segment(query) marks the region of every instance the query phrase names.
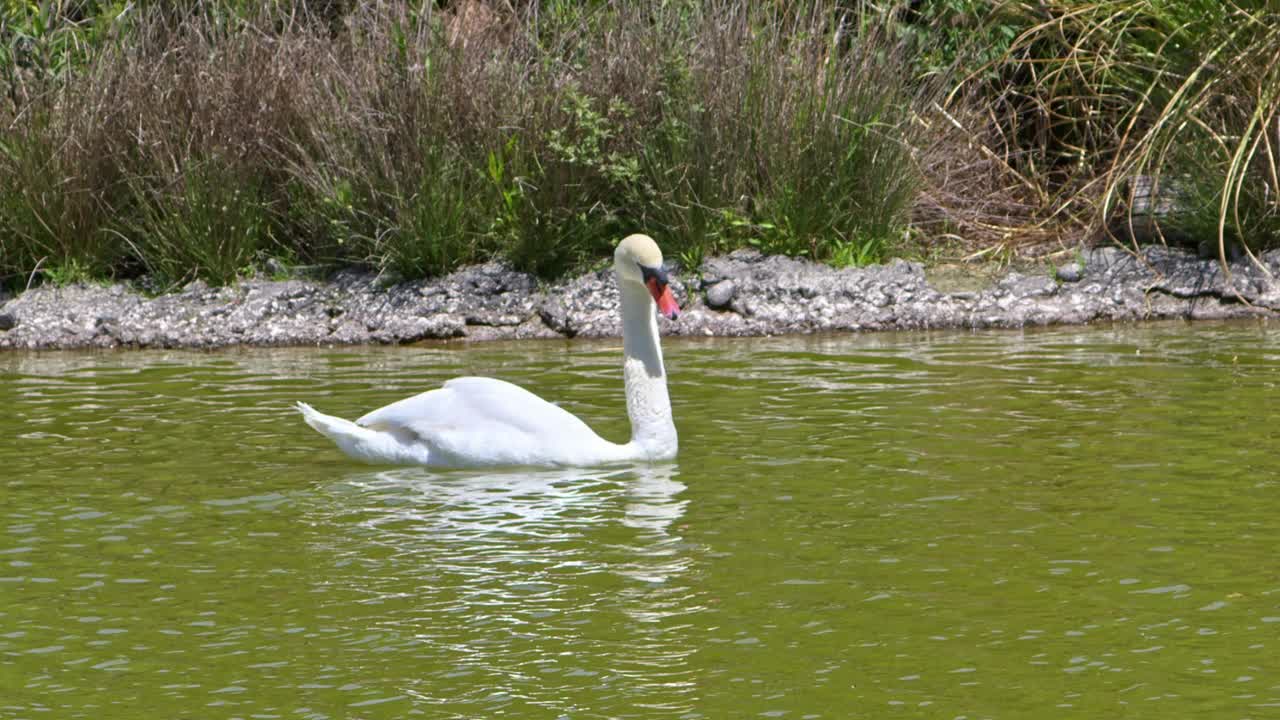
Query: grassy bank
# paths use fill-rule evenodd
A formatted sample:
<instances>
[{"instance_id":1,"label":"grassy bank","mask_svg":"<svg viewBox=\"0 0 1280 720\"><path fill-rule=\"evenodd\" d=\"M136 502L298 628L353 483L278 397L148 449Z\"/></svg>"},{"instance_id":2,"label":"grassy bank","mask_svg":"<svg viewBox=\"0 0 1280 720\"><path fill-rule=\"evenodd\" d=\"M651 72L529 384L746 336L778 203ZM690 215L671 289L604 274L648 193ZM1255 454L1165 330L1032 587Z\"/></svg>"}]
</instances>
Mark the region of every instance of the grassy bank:
<instances>
[{"instance_id":1,"label":"grassy bank","mask_svg":"<svg viewBox=\"0 0 1280 720\"><path fill-rule=\"evenodd\" d=\"M764 3L718 0L661 3L331 0L188 0L182 3L4 2L0 42L0 283L147 275L165 286L197 276L224 283L275 258L287 264L359 265L417 277L496 256L546 276L598 262L620 235L643 228L685 262L744 245L843 265L946 247L965 253L1003 252L1048 239L1128 238L1137 229L1196 243L1244 240L1259 248L1276 238L1277 29L1264 5L1118 0L1023 2L936 0L898 6L861 2Z\"/></svg>"},{"instance_id":2,"label":"grassy bank","mask_svg":"<svg viewBox=\"0 0 1280 720\"><path fill-rule=\"evenodd\" d=\"M801 11L730 2L663 5L543 3L514 9L465 2L445 11L429 4L360 2L324 13L281 4L260 11L210 1L180 12L139 9L76 31L90 48L74 67L38 72L19 67L6 111L0 216L4 272L12 279L39 265L54 275L154 274L173 282L194 273L222 282L268 255L306 263L359 263L412 275L443 272L459 264L499 255L538 273L553 274L604 256L617 237L639 227L661 237L669 252L694 260L706 253L752 242L771 252L801 253L846 262L880 257L905 228L920 178L912 169L910 112L917 102L898 45L868 26L852 41L856 16L820 5ZM28 47L27 62L40 61L43 38Z\"/></svg>"}]
</instances>

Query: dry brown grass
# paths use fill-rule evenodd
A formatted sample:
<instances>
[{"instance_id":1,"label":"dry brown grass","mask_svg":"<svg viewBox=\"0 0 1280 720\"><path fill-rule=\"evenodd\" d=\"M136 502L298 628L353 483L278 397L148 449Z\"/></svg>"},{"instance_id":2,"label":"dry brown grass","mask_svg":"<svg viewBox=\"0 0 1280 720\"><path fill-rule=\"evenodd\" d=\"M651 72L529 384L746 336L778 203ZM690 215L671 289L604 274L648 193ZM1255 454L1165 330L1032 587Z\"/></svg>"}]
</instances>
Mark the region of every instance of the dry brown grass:
<instances>
[{"instance_id":1,"label":"dry brown grass","mask_svg":"<svg viewBox=\"0 0 1280 720\"><path fill-rule=\"evenodd\" d=\"M989 111L988 138L980 142L1024 189L1030 212L1016 236L1033 239L1042 233L1072 240L1176 241L1211 249L1225 263L1228 247L1261 248L1280 243L1280 213L1275 128L1280 112L1280 17L1269 3L1200 1L1173 3L1150 0L1009 0L998 4L1003 20L1021 28L1007 55L966 77L960 91L973 93Z\"/></svg>"}]
</instances>

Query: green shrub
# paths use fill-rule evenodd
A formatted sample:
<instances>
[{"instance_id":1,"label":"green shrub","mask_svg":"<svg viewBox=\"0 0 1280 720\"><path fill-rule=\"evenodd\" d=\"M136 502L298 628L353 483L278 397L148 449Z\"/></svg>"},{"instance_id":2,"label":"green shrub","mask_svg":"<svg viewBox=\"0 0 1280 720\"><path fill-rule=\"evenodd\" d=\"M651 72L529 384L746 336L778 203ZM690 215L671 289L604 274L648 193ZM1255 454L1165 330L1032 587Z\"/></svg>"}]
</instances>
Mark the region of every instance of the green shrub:
<instances>
[{"instance_id":1,"label":"green shrub","mask_svg":"<svg viewBox=\"0 0 1280 720\"><path fill-rule=\"evenodd\" d=\"M0 273L14 280L41 263L82 268L91 276L154 274L171 283L192 276L222 283L271 254L307 263L358 264L411 276L446 272L461 264L498 256L545 276L589 265L607 256L616 238L639 229L656 235L671 255L693 263L707 254L745 245L845 264L879 260L906 230L923 180L917 170L918 114L932 96L912 78L907 46L886 29L893 12L852 11L835 2L790 5L718 0L702 3L423 3L194 0L177 4L108 5L61 21L77 36L75 57L37 80L11 62L16 91L0 109L0 186Z\"/></svg>"},{"instance_id":2,"label":"green shrub","mask_svg":"<svg viewBox=\"0 0 1280 720\"><path fill-rule=\"evenodd\" d=\"M118 176L116 168L95 158L84 146L64 141L69 136L92 137L101 131L85 124L83 117L58 113L43 105L30 107L24 121L0 138L0 282L25 285L38 271L69 280L110 276L126 255L125 249L108 231L115 218L110 202L104 196L104 188L110 188Z\"/></svg>"},{"instance_id":3,"label":"green shrub","mask_svg":"<svg viewBox=\"0 0 1280 720\"><path fill-rule=\"evenodd\" d=\"M252 267L260 257L280 254L275 244L270 206L256 178L239 176L215 159L203 160L188 157L180 175L171 186L140 177L131 178L129 184L134 196L131 211L121 221L122 228L113 231L131 250L135 258L159 284L172 286L197 277L215 284L227 284Z\"/></svg>"}]
</instances>

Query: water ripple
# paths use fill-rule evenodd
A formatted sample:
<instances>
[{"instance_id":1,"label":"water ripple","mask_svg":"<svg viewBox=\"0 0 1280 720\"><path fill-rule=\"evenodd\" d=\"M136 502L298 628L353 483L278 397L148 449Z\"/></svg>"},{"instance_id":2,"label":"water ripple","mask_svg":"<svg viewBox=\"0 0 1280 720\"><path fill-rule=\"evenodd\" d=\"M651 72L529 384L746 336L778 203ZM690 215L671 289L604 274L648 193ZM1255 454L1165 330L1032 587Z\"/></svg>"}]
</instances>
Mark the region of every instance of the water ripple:
<instances>
[{"instance_id":1,"label":"water ripple","mask_svg":"<svg viewBox=\"0 0 1280 720\"><path fill-rule=\"evenodd\" d=\"M1280 622L1280 588L1263 572L1275 551L1276 484L1268 400L1280 382L1280 342L1265 324L1175 325L1005 333L933 333L669 342L668 364L682 448L679 464L548 472L443 473L349 465L296 418L290 403L301 398L348 417L464 373L505 376L559 400L614 440L627 434L614 342L392 348L0 355L0 573L0 717L135 717L140 706L163 716L312 717L841 717L907 708L947 717L1045 714L1259 716L1280 702L1269 635Z\"/></svg>"}]
</instances>

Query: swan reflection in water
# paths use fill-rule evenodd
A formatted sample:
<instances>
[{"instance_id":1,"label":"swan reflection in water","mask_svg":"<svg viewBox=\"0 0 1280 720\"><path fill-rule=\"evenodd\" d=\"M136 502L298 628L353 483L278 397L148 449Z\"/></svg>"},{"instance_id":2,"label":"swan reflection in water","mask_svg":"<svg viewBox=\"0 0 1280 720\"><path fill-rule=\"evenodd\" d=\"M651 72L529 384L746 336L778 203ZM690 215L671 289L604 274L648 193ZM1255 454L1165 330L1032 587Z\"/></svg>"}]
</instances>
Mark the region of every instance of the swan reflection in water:
<instances>
[{"instance_id":1,"label":"swan reflection in water","mask_svg":"<svg viewBox=\"0 0 1280 720\"><path fill-rule=\"evenodd\" d=\"M370 613L366 621L420 645L424 659L422 682L404 691L432 704L466 706L478 712L517 704L564 710L616 701L618 709L640 707L675 715L692 710L694 683L685 616L702 609L687 577L694 559L690 544L681 538L680 525L687 503L675 464L583 469L439 474L419 467L359 472L321 488L326 500L314 515L318 557L330 556L336 567L328 582L350 582L360 589Z\"/></svg>"}]
</instances>

